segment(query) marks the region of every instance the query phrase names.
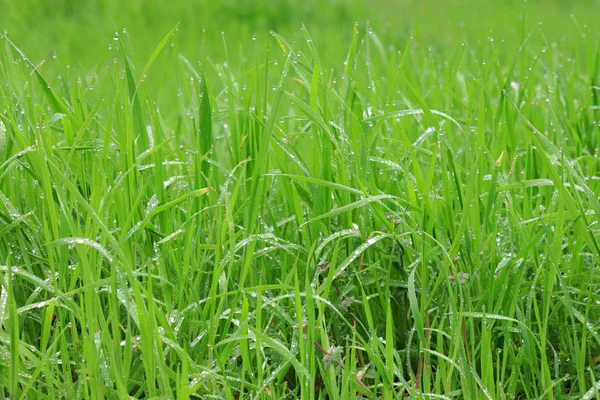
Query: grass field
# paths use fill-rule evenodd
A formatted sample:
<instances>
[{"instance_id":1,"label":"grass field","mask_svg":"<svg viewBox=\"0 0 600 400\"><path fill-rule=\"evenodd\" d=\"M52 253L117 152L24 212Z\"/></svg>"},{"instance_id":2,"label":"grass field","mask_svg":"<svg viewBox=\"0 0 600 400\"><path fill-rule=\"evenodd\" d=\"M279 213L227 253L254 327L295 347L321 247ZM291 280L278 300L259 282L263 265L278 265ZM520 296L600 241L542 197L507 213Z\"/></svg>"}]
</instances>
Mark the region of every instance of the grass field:
<instances>
[{"instance_id":1,"label":"grass field","mask_svg":"<svg viewBox=\"0 0 600 400\"><path fill-rule=\"evenodd\" d=\"M598 2L534 1L345 1L148 1L0 0L0 196L0 399L92 399L115 398L176 399L600 399L600 35Z\"/></svg>"}]
</instances>

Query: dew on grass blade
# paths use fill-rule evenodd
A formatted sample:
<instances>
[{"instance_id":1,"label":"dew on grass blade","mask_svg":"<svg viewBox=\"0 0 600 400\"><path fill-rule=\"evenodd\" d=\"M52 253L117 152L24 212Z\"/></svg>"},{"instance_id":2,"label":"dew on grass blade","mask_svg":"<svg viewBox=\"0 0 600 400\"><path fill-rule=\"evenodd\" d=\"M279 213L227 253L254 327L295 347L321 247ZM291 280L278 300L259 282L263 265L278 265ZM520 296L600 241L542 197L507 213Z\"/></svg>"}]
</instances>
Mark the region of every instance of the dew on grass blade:
<instances>
[{"instance_id":1,"label":"dew on grass blade","mask_svg":"<svg viewBox=\"0 0 600 400\"><path fill-rule=\"evenodd\" d=\"M6 140L6 128L2 120L0 118L0 155L3 151L5 146Z\"/></svg>"},{"instance_id":2,"label":"dew on grass blade","mask_svg":"<svg viewBox=\"0 0 600 400\"><path fill-rule=\"evenodd\" d=\"M96 250L102 254L109 262L113 263L113 258L107 249L100 244L92 240L87 238L75 237L68 237L59 239L52 242L50 244L55 246L68 245L70 248L76 245L82 245L90 247Z\"/></svg>"},{"instance_id":3,"label":"dew on grass blade","mask_svg":"<svg viewBox=\"0 0 600 400\"><path fill-rule=\"evenodd\" d=\"M391 236L387 234L379 234L374 236L364 243L355 249L345 261L338 267L336 269L334 277L338 277L344 274L346 268L362 254L366 250L373 245L382 239L389 237Z\"/></svg>"},{"instance_id":4,"label":"dew on grass blade","mask_svg":"<svg viewBox=\"0 0 600 400\"><path fill-rule=\"evenodd\" d=\"M145 213L146 217L148 215L159 205L159 201L157 196L154 193L148 201L146 206Z\"/></svg>"}]
</instances>

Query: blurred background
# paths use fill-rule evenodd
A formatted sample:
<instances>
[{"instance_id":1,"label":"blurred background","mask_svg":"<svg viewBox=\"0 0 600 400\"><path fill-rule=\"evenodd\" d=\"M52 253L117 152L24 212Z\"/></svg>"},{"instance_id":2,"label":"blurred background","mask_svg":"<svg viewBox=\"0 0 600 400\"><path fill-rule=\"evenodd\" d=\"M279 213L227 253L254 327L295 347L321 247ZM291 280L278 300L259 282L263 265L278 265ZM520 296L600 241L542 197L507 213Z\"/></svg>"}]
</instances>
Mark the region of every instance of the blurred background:
<instances>
[{"instance_id":1,"label":"blurred background","mask_svg":"<svg viewBox=\"0 0 600 400\"><path fill-rule=\"evenodd\" d=\"M259 45L272 29L292 41L294 37L299 37L302 24L307 27L323 57L344 57L355 21L363 30L371 27L385 45L402 47L407 36L413 36L433 46L451 41L477 41L491 37L497 40L519 43L527 32L534 30L541 23L545 37L538 37L534 40L567 41L587 27L595 29L600 9L600 2L596 0L444 0L198 0L194 1L174 0L91 0L0 0L0 28L33 60L60 58L61 62L75 67L94 68L112 58L110 50L114 45L113 38L116 29L121 34L125 28L136 61L144 61L162 38L175 24L181 23L175 45L190 58L208 56L221 63L225 55L225 40L232 64L253 51L252 38L257 36Z\"/></svg>"}]
</instances>

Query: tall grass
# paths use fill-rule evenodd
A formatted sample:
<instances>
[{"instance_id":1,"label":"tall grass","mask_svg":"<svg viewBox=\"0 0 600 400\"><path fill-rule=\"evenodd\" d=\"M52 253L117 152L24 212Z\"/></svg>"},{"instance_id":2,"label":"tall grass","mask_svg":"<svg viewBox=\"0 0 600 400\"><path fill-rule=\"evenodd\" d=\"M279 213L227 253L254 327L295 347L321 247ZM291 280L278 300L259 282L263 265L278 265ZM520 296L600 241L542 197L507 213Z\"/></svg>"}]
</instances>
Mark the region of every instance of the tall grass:
<instances>
[{"instance_id":1,"label":"tall grass","mask_svg":"<svg viewBox=\"0 0 600 400\"><path fill-rule=\"evenodd\" d=\"M343 63L336 64L304 26L295 42L275 33L258 37L252 49L225 44L224 61L215 61L206 49L199 63L176 48L177 26L171 30L143 63L134 63L127 34L118 29L112 43L113 60L87 76L63 67L60 77L46 75L45 67L29 59L9 37L3 36L0 69L0 395L11 398L343 399L452 398L599 398L600 238L598 32L572 21L578 36L568 43L548 41L540 29L524 30L514 45L493 39L434 47L407 37L400 49L381 39L373 29L356 26L349 37Z\"/></svg>"}]
</instances>

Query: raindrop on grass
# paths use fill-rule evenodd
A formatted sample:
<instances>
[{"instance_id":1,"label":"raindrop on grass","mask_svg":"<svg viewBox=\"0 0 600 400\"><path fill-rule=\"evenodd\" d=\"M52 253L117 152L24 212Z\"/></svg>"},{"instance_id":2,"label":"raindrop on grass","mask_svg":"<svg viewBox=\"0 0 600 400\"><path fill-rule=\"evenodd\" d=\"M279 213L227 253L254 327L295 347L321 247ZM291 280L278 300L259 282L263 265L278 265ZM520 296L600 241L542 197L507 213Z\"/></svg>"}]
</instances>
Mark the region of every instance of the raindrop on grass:
<instances>
[{"instance_id":1,"label":"raindrop on grass","mask_svg":"<svg viewBox=\"0 0 600 400\"><path fill-rule=\"evenodd\" d=\"M6 141L6 128L1 119L0 121L0 150L3 149Z\"/></svg>"}]
</instances>

